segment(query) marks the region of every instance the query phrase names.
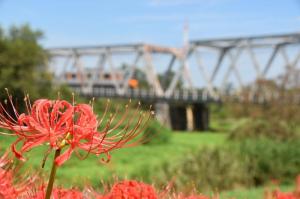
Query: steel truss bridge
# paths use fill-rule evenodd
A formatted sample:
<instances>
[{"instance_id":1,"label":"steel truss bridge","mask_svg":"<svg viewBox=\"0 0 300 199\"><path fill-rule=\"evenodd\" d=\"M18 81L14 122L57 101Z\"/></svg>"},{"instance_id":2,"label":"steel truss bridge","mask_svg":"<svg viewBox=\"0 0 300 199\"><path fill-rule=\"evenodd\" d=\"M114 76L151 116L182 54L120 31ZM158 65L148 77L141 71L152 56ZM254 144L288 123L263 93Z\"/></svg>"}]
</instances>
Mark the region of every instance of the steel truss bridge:
<instances>
[{"instance_id":1,"label":"steel truss bridge","mask_svg":"<svg viewBox=\"0 0 300 199\"><path fill-rule=\"evenodd\" d=\"M55 78L55 83L68 85L78 92L83 95L99 97L116 97L174 101L181 100L194 102L214 100L219 100L224 93L234 91L235 95L243 88L248 87L257 80L264 80L271 79L279 83L285 83L291 86L300 87L300 72L298 63L300 58L300 33L290 33L292 34L270 35L214 39L198 40L193 40L181 48L168 47L143 43L119 45L110 45L52 48L47 50L50 56L47 64L48 70L52 72ZM142 79L147 85L132 88L130 81L136 77L138 71L143 74ZM276 97L276 93L266 92L264 97Z\"/></svg>"}]
</instances>

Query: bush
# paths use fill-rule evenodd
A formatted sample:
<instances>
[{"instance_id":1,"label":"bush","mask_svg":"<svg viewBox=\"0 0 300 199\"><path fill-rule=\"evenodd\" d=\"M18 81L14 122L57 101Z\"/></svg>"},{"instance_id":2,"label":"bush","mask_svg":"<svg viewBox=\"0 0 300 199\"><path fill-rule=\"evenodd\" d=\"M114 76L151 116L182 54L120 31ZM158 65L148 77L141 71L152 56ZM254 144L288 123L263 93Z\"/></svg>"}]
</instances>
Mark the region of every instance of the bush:
<instances>
[{"instance_id":1,"label":"bush","mask_svg":"<svg viewBox=\"0 0 300 199\"><path fill-rule=\"evenodd\" d=\"M170 140L172 135L172 131L166 127L160 124L157 120L153 119L150 123L145 131L146 141L144 144L164 144L169 142Z\"/></svg>"},{"instance_id":2,"label":"bush","mask_svg":"<svg viewBox=\"0 0 300 199\"><path fill-rule=\"evenodd\" d=\"M174 163L166 162L162 168L156 170L157 174L155 179L152 180L161 187L166 182L174 180L174 186L177 190L189 193L195 190L202 192L214 190L219 191L229 189L243 185L247 185L251 183L251 179L246 170L247 166L244 162L240 161L240 158L238 154L234 154L230 148L204 148L203 149L190 153L178 163Z\"/></svg>"},{"instance_id":3,"label":"bush","mask_svg":"<svg viewBox=\"0 0 300 199\"><path fill-rule=\"evenodd\" d=\"M248 178L248 174L245 170L245 166L243 162L240 161L239 157L235 154L229 149L223 148L205 148L187 156L185 160L182 162L182 166L179 172L179 179L182 185L188 185L191 181L195 183L196 188L199 190L214 190L212 189L222 190L229 189L242 184L247 184Z\"/></svg>"},{"instance_id":4,"label":"bush","mask_svg":"<svg viewBox=\"0 0 300 199\"><path fill-rule=\"evenodd\" d=\"M270 181L271 179L275 179L280 181L284 183L293 181L295 176L300 173L300 141L296 140L292 140L284 142L267 139L247 139L249 140L242 141L240 145L240 151L241 155L247 159L248 165L248 170L250 173L255 184L256 185L260 185Z\"/></svg>"},{"instance_id":5,"label":"bush","mask_svg":"<svg viewBox=\"0 0 300 199\"><path fill-rule=\"evenodd\" d=\"M253 120L255 119L251 119L244 122L233 130L231 132L229 136L230 139L237 139L239 140L247 138L268 138L278 140L287 140L296 137L296 133L293 132L285 122L280 122L272 120L259 119Z\"/></svg>"},{"instance_id":6,"label":"bush","mask_svg":"<svg viewBox=\"0 0 300 199\"><path fill-rule=\"evenodd\" d=\"M174 181L174 186L177 190L182 191L187 193L194 190L202 192L214 190L220 191L240 187L258 186L266 184L273 180L276 180L284 184L291 183L296 175L300 173L300 140L288 140L285 142L264 138L259 139L247 139L235 144L231 143L229 148L220 147L216 148L205 148L187 154L184 158L177 162L166 161L164 165L157 168L148 168L144 170L145 180L148 182L154 182L158 187L166 184L164 183ZM156 171L156 177L151 176L152 170Z\"/></svg>"},{"instance_id":7,"label":"bush","mask_svg":"<svg viewBox=\"0 0 300 199\"><path fill-rule=\"evenodd\" d=\"M258 139L247 139L236 142L230 142L228 147L204 148L186 153L186 156L177 161L171 161L167 159L164 164L155 166L146 164L139 169L131 178L142 180L149 183L153 183L158 187L163 187L169 182L174 182L173 186L176 191L181 191L187 193L196 190L201 192L212 191L221 191L239 187L260 186L269 183L273 180L278 181L283 184L291 183L296 175L300 174L300 140L291 140L283 141L265 138ZM155 176L152 175L155 171Z\"/></svg>"},{"instance_id":8,"label":"bush","mask_svg":"<svg viewBox=\"0 0 300 199\"><path fill-rule=\"evenodd\" d=\"M211 113L211 117L224 120L225 119L228 117L228 107L223 104L219 103L220 104L209 104L209 108Z\"/></svg>"}]
</instances>

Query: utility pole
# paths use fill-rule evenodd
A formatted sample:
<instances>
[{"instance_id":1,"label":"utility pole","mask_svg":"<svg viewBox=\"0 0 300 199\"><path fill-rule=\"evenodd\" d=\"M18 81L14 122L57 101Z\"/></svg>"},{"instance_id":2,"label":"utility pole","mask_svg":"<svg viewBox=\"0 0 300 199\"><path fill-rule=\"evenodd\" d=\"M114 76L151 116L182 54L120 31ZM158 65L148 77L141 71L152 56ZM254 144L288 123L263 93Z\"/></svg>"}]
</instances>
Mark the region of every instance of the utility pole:
<instances>
[{"instance_id":1,"label":"utility pole","mask_svg":"<svg viewBox=\"0 0 300 199\"><path fill-rule=\"evenodd\" d=\"M189 88L193 88L193 83L191 77L190 70L189 72L189 67L187 59L188 57L187 58L189 51L189 24L187 18L184 23L183 32L183 38L182 57L183 71L183 75L187 81L188 82L188 86Z\"/></svg>"}]
</instances>

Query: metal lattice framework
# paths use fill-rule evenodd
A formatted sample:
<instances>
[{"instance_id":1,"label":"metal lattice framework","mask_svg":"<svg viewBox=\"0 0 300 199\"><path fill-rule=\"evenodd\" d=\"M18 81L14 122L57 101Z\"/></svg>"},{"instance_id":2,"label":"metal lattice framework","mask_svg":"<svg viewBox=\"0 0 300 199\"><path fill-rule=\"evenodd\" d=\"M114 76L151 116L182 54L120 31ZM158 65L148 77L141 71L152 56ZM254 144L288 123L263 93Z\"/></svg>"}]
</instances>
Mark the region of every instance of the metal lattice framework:
<instances>
[{"instance_id":1,"label":"metal lattice framework","mask_svg":"<svg viewBox=\"0 0 300 199\"><path fill-rule=\"evenodd\" d=\"M206 87L211 94L215 94L214 88L218 87L214 84L217 76L221 75L223 78L221 85L226 85L230 74L233 73L236 78L240 88L245 86L240 70L242 68L237 63L242 53L250 58L250 67L253 67L255 74L248 74L254 76L253 80L262 79L266 79L269 71L272 68L277 57L282 56L283 60L283 64L280 66L284 68L286 74L291 75L295 71L300 58L300 49L296 49L295 57L288 56L288 51L290 47L300 47L300 33L293 33L295 34L271 35L262 36L244 37L230 38L207 40L199 40L191 41L191 47L189 53L194 55L197 60L197 64L206 83ZM211 74L207 74L205 65L202 64L200 50L212 49L217 54L215 64L213 65ZM254 51L258 49L268 49L270 52L265 63L261 63ZM221 67L226 67L226 72L222 74L219 73ZM223 63L227 56L227 64Z\"/></svg>"},{"instance_id":2,"label":"metal lattice framework","mask_svg":"<svg viewBox=\"0 0 300 199\"><path fill-rule=\"evenodd\" d=\"M50 54L50 60L48 64L48 68L55 75L55 82L60 83L65 83L71 86L76 87L79 92L88 95L94 94L99 95L120 96L128 94L130 98L135 96L144 97L149 96L161 98L169 97L173 94L176 96L184 95L189 97L190 93L183 92L183 94L178 91L174 93L176 85L182 76L183 71L187 71L185 63L184 54L181 49L160 46L148 44L130 44L128 45L113 45L86 47L79 47L57 48L48 49L48 53ZM164 89L163 88L159 80L157 71L152 59L154 55L168 55L170 58L169 63L165 67L171 70L176 61L180 66L170 84ZM150 86L150 90L142 90L136 89L132 91L129 88L128 82L132 77L138 65L142 65L141 69L146 76L146 80ZM129 67L126 68L125 74L119 82L118 77L118 71L115 65L113 56L124 55L131 56L127 64ZM99 84L105 84L105 80L99 79L97 75L103 73L106 66L111 76L109 82L113 84L113 88L99 89L95 88L94 85ZM87 78L88 69L82 58L87 56L96 58L97 60L93 67L93 72L97 74L96 76ZM69 79L66 75L70 71L76 72L76 78ZM58 58L63 59L60 63L56 62ZM194 92L194 96L199 94Z\"/></svg>"},{"instance_id":3,"label":"metal lattice framework","mask_svg":"<svg viewBox=\"0 0 300 199\"><path fill-rule=\"evenodd\" d=\"M284 68L284 73L292 76L297 70L300 54L300 33L292 33L294 34L271 35L247 37L242 37L218 39L198 40L191 41L188 46L181 48L174 48L148 44L111 45L78 47L58 48L48 49L51 58L48 65L50 70L55 74L56 82L68 84L72 86L77 85L77 89L84 94L92 95L140 97L175 98L192 99L197 100L210 97L218 98L223 88L221 87L228 83L229 77L232 73L237 80L237 88L241 88L245 86L241 73L241 66L237 62L242 59L241 53L250 60L248 65L254 69L254 74L246 74L253 76L253 82L258 79L266 79L271 68L274 67L277 57L281 57L281 67ZM165 66L160 65L159 68L164 68L165 74L171 71L175 72L172 78L164 88L159 79L157 69L153 60L153 55L167 55L171 58ZM132 77L139 64L146 77L147 81L150 86L150 90L133 90L129 88L128 82ZM118 77L118 71L115 64L118 55L127 55L131 57L126 71L122 77ZM103 89L97 89L96 84L104 84L105 82L98 78L103 72L106 66L110 74L110 81L113 85L113 88ZM214 64L204 64L202 55L207 51L211 52L215 55L208 58L214 60ZM256 52L254 52L260 49L265 49L269 51L266 61L263 63ZM191 77L196 73L206 84L201 88L195 86L195 80ZM82 58L87 56L93 57L97 60L93 67L87 67L88 64L84 62ZM180 80L185 83L186 88L179 91L176 86ZM71 79L66 76L69 70L76 74L76 77ZM222 78L222 82L217 85L216 81L217 77ZM55 60L59 58L63 60L59 64ZM176 62L180 65L175 70L174 66ZM195 60L195 64L191 64L191 60ZM91 74L88 76L89 70Z\"/></svg>"}]
</instances>

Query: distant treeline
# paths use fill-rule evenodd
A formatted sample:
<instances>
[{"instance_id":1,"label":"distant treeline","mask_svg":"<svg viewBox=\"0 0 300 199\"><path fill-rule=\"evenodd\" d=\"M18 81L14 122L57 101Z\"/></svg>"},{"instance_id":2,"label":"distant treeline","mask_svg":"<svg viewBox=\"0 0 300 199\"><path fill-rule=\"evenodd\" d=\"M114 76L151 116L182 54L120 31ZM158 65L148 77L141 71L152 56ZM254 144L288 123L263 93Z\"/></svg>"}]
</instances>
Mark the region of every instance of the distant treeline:
<instances>
[{"instance_id":1,"label":"distant treeline","mask_svg":"<svg viewBox=\"0 0 300 199\"><path fill-rule=\"evenodd\" d=\"M7 96L4 88L8 88L9 92L13 95L14 100L22 101L24 97L24 93L29 93L31 98L33 99L49 97L56 95L56 93L51 82L51 75L47 73L44 67L46 67L45 61L47 60L47 54L39 42L43 38L43 33L40 31L31 29L29 25L24 25L20 26L13 26L5 30L0 27L0 97L1 101L5 100Z\"/></svg>"}]
</instances>

